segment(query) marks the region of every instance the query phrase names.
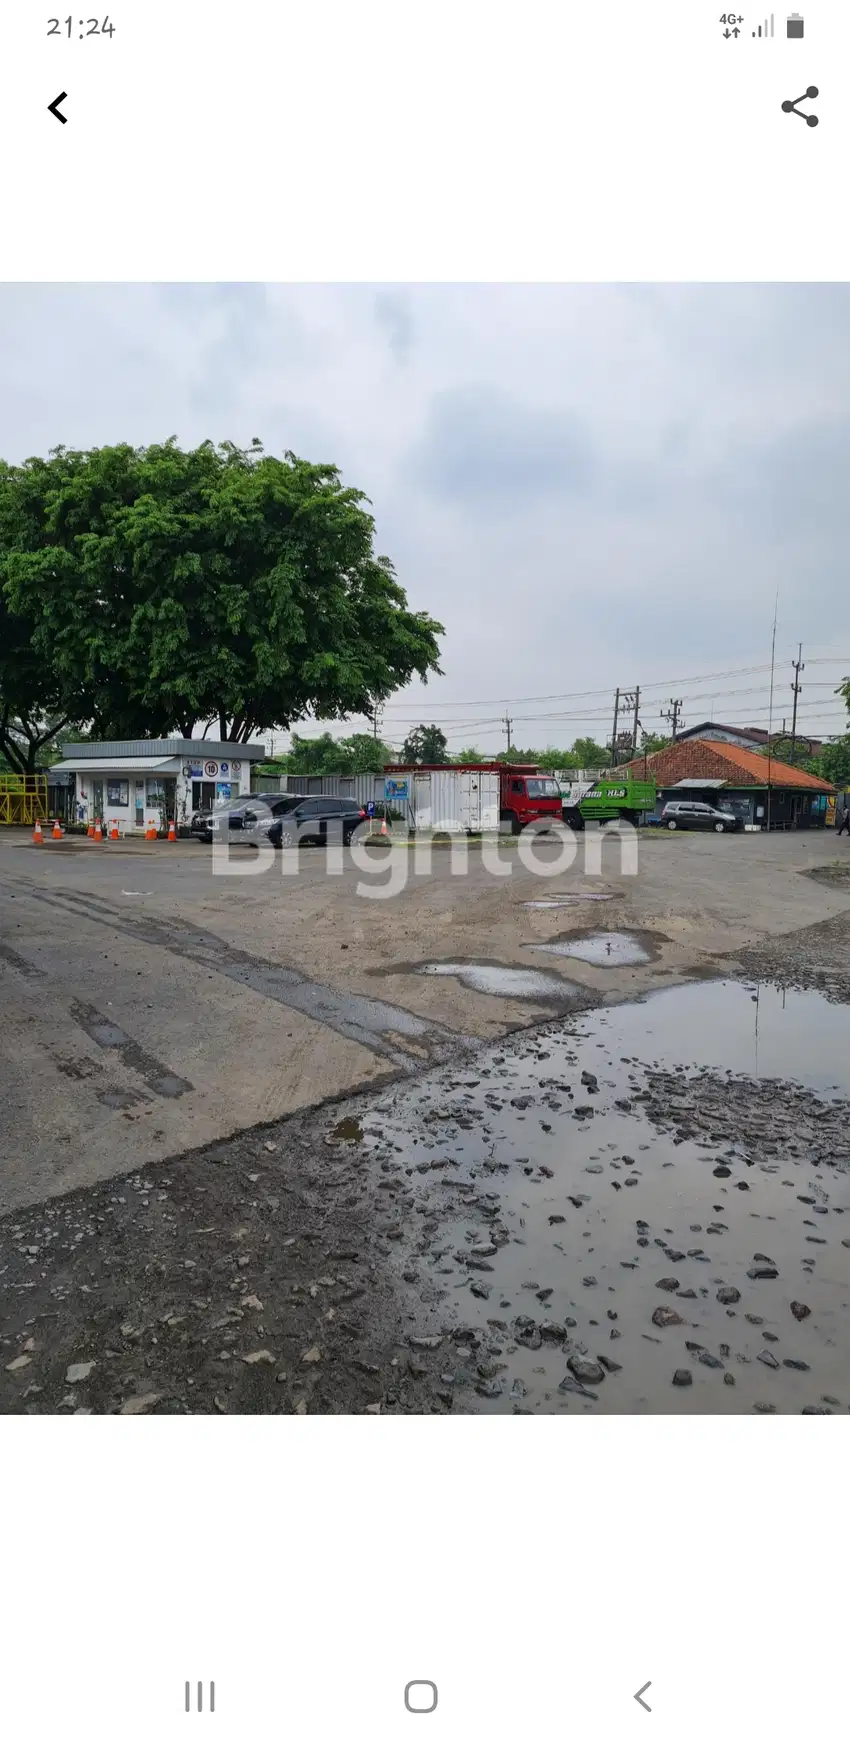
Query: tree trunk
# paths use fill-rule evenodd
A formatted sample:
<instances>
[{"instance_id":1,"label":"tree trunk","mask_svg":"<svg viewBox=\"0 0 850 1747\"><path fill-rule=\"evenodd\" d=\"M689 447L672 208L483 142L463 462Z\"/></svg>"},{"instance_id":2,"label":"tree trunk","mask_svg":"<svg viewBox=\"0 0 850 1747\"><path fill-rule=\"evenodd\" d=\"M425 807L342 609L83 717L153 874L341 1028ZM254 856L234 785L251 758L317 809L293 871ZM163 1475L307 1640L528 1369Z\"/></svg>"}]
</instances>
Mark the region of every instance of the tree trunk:
<instances>
[{"instance_id":1,"label":"tree trunk","mask_svg":"<svg viewBox=\"0 0 850 1747\"><path fill-rule=\"evenodd\" d=\"M0 747L16 775L33 775L35 771L39 751L48 743L67 725L67 718L61 720L40 733L30 724L22 721L16 728L17 739L9 732L9 719L7 715L0 725Z\"/></svg>"}]
</instances>

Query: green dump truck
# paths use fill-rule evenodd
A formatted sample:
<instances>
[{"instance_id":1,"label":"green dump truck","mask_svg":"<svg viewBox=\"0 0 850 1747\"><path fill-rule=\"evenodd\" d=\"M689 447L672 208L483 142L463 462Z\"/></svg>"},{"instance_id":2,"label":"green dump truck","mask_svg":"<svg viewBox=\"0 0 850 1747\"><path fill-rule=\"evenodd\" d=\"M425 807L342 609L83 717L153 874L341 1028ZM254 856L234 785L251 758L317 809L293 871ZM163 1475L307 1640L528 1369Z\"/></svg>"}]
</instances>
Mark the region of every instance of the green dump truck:
<instances>
[{"instance_id":1,"label":"green dump truck","mask_svg":"<svg viewBox=\"0 0 850 1747\"><path fill-rule=\"evenodd\" d=\"M642 815L652 812L656 803L657 788L654 779L642 780L625 777L621 779L610 776L594 782L561 783L563 820L574 829L583 829L587 820L605 821L623 818L634 824L638 823Z\"/></svg>"}]
</instances>

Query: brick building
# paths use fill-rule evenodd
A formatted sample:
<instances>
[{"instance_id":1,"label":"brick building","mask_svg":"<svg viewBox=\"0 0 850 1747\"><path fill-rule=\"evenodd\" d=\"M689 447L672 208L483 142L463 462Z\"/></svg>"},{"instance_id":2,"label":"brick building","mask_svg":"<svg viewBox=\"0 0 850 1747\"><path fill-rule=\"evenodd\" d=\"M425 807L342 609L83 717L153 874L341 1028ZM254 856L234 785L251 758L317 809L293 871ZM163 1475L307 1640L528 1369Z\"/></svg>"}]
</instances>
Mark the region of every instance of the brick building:
<instances>
[{"instance_id":1,"label":"brick building","mask_svg":"<svg viewBox=\"0 0 850 1747\"><path fill-rule=\"evenodd\" d=\"M706 739L682 739L659 752L634 760L626 768L634 778L653 775L658 786L658 809L668 800L689 798L723 806L736 813L748 829L821 827L834 821L835 789L826 781L773 758L730 743Z\"/></svg>"}]
</instances>

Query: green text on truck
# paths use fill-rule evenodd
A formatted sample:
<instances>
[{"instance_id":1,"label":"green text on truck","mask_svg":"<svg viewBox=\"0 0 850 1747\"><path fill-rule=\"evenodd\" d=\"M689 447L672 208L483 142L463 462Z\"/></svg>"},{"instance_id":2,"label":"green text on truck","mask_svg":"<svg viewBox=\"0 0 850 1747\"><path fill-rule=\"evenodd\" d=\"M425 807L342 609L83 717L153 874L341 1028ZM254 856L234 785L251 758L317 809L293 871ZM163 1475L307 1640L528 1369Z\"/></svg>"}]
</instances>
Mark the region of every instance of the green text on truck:
<instances>
[{"instance_id":1,"label":"green text on truck","mask_svg":"<svg viewBox=\"0 0 850 1747\"><path fill-rule=\"evenodd\" d=\"M607 821L622 818L636 825L642 816L653 811L656 803L657 788L654 780L609 777L590 783L561 783L563 820L574 829L583 829L587 820Z\"/></svg>"}]
</instances>

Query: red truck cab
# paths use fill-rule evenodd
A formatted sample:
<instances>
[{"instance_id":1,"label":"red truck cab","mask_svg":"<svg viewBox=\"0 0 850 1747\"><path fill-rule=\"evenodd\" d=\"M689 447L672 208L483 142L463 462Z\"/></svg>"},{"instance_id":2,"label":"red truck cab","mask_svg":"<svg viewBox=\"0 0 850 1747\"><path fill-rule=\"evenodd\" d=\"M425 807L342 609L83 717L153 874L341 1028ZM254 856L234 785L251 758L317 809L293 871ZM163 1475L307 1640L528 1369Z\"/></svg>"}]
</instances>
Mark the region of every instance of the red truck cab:
<instances>
[{"instance_id":1,"label":"red truck cab","mask_svg":"<svg viewBox=\"0 0 850 1747\"><path fill-rule=\"evenodd\" d=\"M500 766L500 823L502 828L516 834L532 822L543 820L562 823L562 798L559 785L551 775L539 773L534 765L509 764Z\"/></svg>"}]
</instances>

